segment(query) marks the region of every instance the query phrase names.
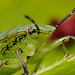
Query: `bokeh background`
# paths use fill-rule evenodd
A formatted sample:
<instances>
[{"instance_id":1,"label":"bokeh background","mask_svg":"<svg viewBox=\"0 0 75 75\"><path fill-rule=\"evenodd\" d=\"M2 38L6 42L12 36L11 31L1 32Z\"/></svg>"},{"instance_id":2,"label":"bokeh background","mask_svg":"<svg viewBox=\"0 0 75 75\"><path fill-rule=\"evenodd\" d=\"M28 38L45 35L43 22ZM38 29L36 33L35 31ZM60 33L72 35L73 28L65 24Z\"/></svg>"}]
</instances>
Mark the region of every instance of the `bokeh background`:
<instances>
[{"instance_id":1,"label":"bokeh background","mask_svg":"<svg viewBox=\"0 0 75 75\"><path fill-rule=\"evenodd\" d=\"M53 19L60 20L65 16L71 11L72 11L73 8L75 8L75 0L0 0L0 32L4 31L16 26L21 25L29 24L32 23L23 16L26 14L28 15L36 21L36 23L41 24L51 24L51 22Z\"/></svg>"},{"instance_id":2,"label":"bokeh background","mask_svg":"<svg viewBox=\"0 0 75 75\"><path fill-rule=\"evenodd\" d=\"M30 16L30 17L34 19L37 24L49 24L54 25L56 24L69 13L73 10L74 7L75 9L75 0L0 0L0 32L10 29L13 27L21 25L30 24L32 23L23 16L26 14ZM56 31L52 38L54 41L54 39L62 37L68 35L74 35L75 37L75 14L74 14L62 24L61 27L60 26L57 32ZM62 57L62 53L61 55L62 52L64 57L64 54L62 50L54 50L56 51L49 52L47 56L46 55L46 59L43 60L43 64L46 63L46 65L49 66L50 62L53 63L57 60ZM69 46L69 54L71 54L75 55L75 43L74 45L72 44L74 46ZM2 74L7 72L7 69L5 72L5 66L3 71L3 68L2 71L0 73L1 73L0 75L4 75ZM13 73L11 69L9 67L9 71L7 75L12 72ZM70 70L72 69L74 70L75 68L73 68L68 66ZM29 66L28 68L30 69L32 67L32 63L30 68ZM19 75L17 74L12 74L15 75ZM47 61L49 64L47 65ZM58 75L58 74L59 73L55 74ZM72 66L74 67L73 64ZM16 68L15 71L17 70ZM71 75L73 74L68 74ZM51 60L50 58L51 56ZM44 62L45 60L46 62ZM62 72L61 70L60 72ZM64 72L64 74L66 73ZM61 75L63 74L63 73L62 73ZM62 35L59 35L60 34ZM75 74L75 71L74 72Z\"/></svg>"}]
</instances>

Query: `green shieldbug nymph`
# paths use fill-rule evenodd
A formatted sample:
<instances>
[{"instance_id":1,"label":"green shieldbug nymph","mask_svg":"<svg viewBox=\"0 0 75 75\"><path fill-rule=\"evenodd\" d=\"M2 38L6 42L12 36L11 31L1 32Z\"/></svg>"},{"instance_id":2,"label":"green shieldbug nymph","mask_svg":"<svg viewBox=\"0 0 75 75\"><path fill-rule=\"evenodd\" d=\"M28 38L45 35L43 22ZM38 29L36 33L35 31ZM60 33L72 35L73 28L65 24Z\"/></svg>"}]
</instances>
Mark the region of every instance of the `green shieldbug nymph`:
<instances>
[{"instance_id":1,"label":"green shieldbug nymph","mask_svg":"<svg viewBox=\"0 0 75 75\"><path fill-rule=\"evenodd\" d=\"M33 22L35 24L21 25L16 27L9 30L5 31L1 33L0 34L0 60L13 59L17 57L17 58L19 61L23 70L25 75L29 75L29 71L20 54L21 54L21 53L27 57L27 56L31 56L34 55L35 51L39 49L44 43L45 41L46 43L47 39L49 39L54 31L58 28L60 24L64 22L69 16L71 16L72 13L75 12L75 8L74 8L71 13L70 13L62 20L55 26L46 25L36 24L34 20L27 16L24 16ZM75 37L73 36L69 36L62 38L63 39L57 41L56 43L55 41L55 45L57 43L64 42L64 40L66 40L70 38L74 39L75 41ZM3 61L0 65L1 66L5 63L7 63Z\"/></svg>"}]
</instances>

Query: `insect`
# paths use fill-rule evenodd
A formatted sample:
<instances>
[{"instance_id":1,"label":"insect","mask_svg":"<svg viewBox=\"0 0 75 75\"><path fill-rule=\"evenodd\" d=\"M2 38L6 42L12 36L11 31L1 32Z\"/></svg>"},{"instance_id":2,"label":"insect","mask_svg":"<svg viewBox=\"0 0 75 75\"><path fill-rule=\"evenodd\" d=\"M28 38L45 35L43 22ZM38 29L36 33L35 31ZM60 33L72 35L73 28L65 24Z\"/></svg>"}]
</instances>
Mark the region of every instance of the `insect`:
<instances>
[{"instance_id":1,"label":"insect","mask_svg":"<svg viewBox=\"0 0 75 75\"><path fill-rule=\"evenodd\" d=\"M29 75L29 71L26 65L21 56L21 54L26 56L25 57L34 55L35 51L37 51L41 46L42 45L48 40L46 39L49 39L54 31L58 28L60 24L64 22L70 15L71 17L71 14L75 12L75 8L74 8L71 13L70 13L55 26L46 25L36 24L35 21L28 16L24 16L28 19L32 21L31 22L34 24L22 25L18 26L9 30L5 31L1 33L0 34L0 60L4 60L9 59L17 58L20 63L21 66L23 70L25 75ZM60 42L64 42L64 40L66 40L70 38L75 39L75 37L71 36L67 36L69 37L62 38L62 40L58 40L58 44ZM4 64L6 64L6 61L3 61L0 65L1 66Z\"/></svg>"}]
</instances>

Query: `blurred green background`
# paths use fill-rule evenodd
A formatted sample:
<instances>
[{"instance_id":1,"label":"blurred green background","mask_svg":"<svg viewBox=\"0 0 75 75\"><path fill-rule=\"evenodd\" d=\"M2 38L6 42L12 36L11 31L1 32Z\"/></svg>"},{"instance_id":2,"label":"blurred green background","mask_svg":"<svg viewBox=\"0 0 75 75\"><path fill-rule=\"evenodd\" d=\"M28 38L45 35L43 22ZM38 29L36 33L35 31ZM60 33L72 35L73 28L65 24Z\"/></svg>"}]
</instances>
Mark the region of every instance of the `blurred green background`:
<instances>
[{"instance_id":1,"label":"blurred green background","mask_svg":"<svg viewBox=\"0 0 75 75\"><path fill-rule=\"evenodd\" d=\"M4 31L16 26L21 25L32 23L30 21L24 18L25 13L26 14L28 15L36 21L36 23L41 24L48 24L50 20L54 19L53 18L57 19L61 18L61 19L75 7L75 0L0 0L0 32Z\"/></svg>"},{"instance_id":2,"label":"blurred green background","mask_svg":"<svg viewBox=\"0 0 75 75\"><path fill-rule=\"evenodd\" d=\"M75 9L75 0L0 0L0 32L4 31L16 26L21 25L29 24L32 23L23 16L26 14L30 16L30 17L34 19L36 23L41 24L49 24L52 19L57 19L57 20L61 19L67 15L67 14L73 10L74 7ZM75 45L74 43L74 47L70 46L72 48L68 48L71 50L69 50L69 54L74 53L73 55L75 55ZM60 53L61 50L57 52L56 50L52 52L52 53L56 52L55 53L53 56L53 54L51 55L51 51L49 55L50 55L53 57L54 55L56 55L55 57L57 56L58 57L56 54L58 53L59 54L62 56L62 54L61 54L62 52ZM50 61L55 62L53 59L50 59ZM48 55L48 61L50 57ZM2 72L3 73L5 73L3 69ZM42 60L47 62L44 63L46 63L48 62L45 60ZM54 58L54 59L58 59L59 58ZM73 69L72 67L68 68L71 69L71 68ZM71 18L70 16L69 20ZM17 70L16 68L15 72ZM10 70L9 71L11 70L12 71L9 67ZM14 75L16 75L15 73ZM49 64L48 65L49 67ZM5 70L5 67L4 68Z\"/></svg>"}]
</instances>

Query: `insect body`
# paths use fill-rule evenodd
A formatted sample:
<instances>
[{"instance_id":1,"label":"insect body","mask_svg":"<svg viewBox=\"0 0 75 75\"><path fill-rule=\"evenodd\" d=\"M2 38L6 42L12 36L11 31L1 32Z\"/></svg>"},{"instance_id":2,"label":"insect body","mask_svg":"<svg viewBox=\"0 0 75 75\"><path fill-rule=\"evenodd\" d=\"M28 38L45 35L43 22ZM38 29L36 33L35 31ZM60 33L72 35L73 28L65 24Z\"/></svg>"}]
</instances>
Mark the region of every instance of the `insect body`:
<instances>
[{"instance_id":1,"label":"insect body","mask_svg":"<svg viewBox=\"0 0 75 75\"><path fill-rule=\"evenodd\" d=\"M4 32L0 33L0 60L15 58L17 57L17 58L21 64L21 66L23 70L25 75L28 75L29 73L28 69L26 65L22 59L20 55L20 52L27 57L28 56L32 56L35 52L35 51L39 49L42 44L50 38L53 32L57 29L59 25L69 17L75 10L74 8L73 11L68 15L54 27L55 26L45 25L36 24L30 17L26 16L25 17L31 20L34 24L22 25L19 26L11 29Z\"/></svg>"},{"instance_id":2,"label":"insect body","mask_svg":"<svg viewBox=\"0 0 75 75\"><path fill-rule=\"evenodd\" d=\"M52 26L47 25L45 26L41 25L37 25L40 27L40 34L35 33L37 32L30 34L29 35L28 30L31 26L33 29L36 29L34 25L21 25L23 26L19 26L5 32L4 33L3 35L1 32L1 37L4 37L0 39L0 50L1 48L0 56L5 57L3 58L8 57L9 59L9 55L11 58L10 54L11 52L11 54L14 53L14 49L15 51L18 46L19 46L20 49L24 49L21 51L25 52L25 55L30 56L32 56L34 53L36 49L37 51L37 49L40 45L41 43L45 41L49 36L50 38L50 36L52 33L56 28ZM4 59L2 58L0 58L0 59Z\"/></svg>"}]
</instances>

